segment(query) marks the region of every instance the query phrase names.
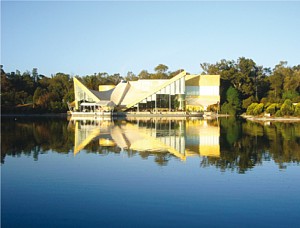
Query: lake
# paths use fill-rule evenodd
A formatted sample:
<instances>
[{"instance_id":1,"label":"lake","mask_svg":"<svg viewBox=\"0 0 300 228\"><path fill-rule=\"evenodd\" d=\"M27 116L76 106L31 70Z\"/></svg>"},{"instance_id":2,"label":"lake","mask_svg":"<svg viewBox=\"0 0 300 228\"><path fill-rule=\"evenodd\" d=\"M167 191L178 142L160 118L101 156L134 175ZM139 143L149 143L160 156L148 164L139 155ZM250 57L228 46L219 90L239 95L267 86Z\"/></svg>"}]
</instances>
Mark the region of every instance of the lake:
<instances>
[{"instance_id":1,"label":"lake","mask_svg":"<svg viewBox=\"0 0 300 228\"><path fill-rule=\"evenodd\" d=\"M256 123L234 118L205 119L165 118L133 118L114 120L68 120L61 118L1 117L1 217L2 227L254 227L300 227L300 123Z\"/></svg>"}]
</instances>

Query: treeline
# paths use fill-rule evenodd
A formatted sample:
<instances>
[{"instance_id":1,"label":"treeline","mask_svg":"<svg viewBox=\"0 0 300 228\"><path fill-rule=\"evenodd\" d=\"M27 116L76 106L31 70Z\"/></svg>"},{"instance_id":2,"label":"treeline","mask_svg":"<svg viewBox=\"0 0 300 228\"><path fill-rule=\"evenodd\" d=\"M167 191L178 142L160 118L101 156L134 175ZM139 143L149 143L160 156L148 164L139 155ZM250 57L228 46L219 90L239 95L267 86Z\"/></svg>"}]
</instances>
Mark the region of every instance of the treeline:
<instances>
[{"instance_id":1,"label":"treeline","mask_svg":"<svg viewBox=\"0 0 300 228\"><path fill-rule=\"evenodd\" d=\"M51 77L47 77L38 73L37 68L33 68L32 72L28 71L22 73L19 71L9 73L5 73L1 65L1 111L4 112L22 113L27 112L31 113L54 112L65 112L67 109L67 101L70 101L74 99L74 92L72 79L69 74L59 73Z\"/></svg>"},{"instance_id":2,"label":"treeline","mask_svg":"<svg viewBox=\"0 0 300 228\"><path fill-rule=\"evenodd\" d=\"M253 103L260 104L259 109L262 106L260 114L275 106L275 112L276 116L285 115L286 111L278 112L284 104L289 105L292 111L288 111L289 115L299 115L297 109L293 104L300 102L300 64L296 66L288 66L286 62L281 62L272 69L257 65L252 59L241 57L237 61L231 60L222 60L214 64L206 63L199 64L203 70L201 74L219 74L221 77L221 83L220 92L221 100L220 105L222 113L227 113L233 115L246 112L248 107ZM63 112L67 111L67 102L74 101L74 94L72 77L68 74L62 73L58 73L49 77L39 74L35 67L31 72L27 71L23 73L19 71L9 73L5 73L1 65L1 92L2 112L18 112L18 110L26 111L26 109L36 112ZM116 85L122 80L155 79L168 79L173 77L183 70L169 71L168 65L160 64L154 68L154 73L150 73L146 70L143 70L137 75L132 72L122 75L118 73L110 75L107 73L96 73L92 75L81 76L77 76L88 88L98 90L99 84L111 84ZM210 110L215 111L220 107L211 105ZM271 110L270 114L274 114Z\"/></svg>"}]
</instances>

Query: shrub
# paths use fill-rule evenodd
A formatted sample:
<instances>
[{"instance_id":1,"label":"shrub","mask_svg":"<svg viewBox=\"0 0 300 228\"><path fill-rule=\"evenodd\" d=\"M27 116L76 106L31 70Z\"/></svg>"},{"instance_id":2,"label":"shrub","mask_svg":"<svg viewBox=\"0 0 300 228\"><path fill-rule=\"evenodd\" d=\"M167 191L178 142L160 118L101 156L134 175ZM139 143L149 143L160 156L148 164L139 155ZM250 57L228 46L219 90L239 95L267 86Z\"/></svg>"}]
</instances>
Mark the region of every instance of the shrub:
<instances>
[{"instance_id":1,"label":"shrub","mask_svg":"<svg viewBox=\"0 0 300 228\"><path fill-rule=\"evenodd\" d=\"M298 103L295 107L294 115L296 116L300 116L300 103Z\"/></svg>"},{"instance_id":2,"label":"shrub","mask_svg":"<svg viewBox=\"0 0 300 228\"><path fill-rule=\"evenodd\" d=\"M252 103L252 104L248 106L246 113L248 115L254 115L253 111L258 104L259 103Z\"/></svg>"},{"instance_id":3,"label":"shrub","mask_svg":"<svg viewBox=\"0 0 300 228\"><path fill-rule=\"evenodd\" d=\"M264 105L265 109L269 107L272 103L268 102L266 103L264 103ZM262 101L261 103L263 103Z\"/></svg>"},{"instance_id":4,"label":"shrub","mask_svg":"<svg viewBox=\"0 0 300 228\"><path fill-rule=\"evenodd\" d=\"M266 113L268 113L272 115L274 115L276 112L277 108L277 104L276 103L272 103L274 104L269 105L266 110Z\"/></svg>"},{"instance_id":5,"label":"shrub","mask_svg":"<svg viewBox=\"0 0 300 228\"><path fill-rule=\"evenodd\" d=\"M219 111L218 108L219 110L219 105L217 104L212 104L214 105L210 105L207 107L207 111L210 111L215 112Z\"/></svg>"},{"instance_id":6,"label":"shrub","mask_svg":"<svg viewBox=\"0 0 300 228\"><path fill-rule=\"evenodd\" d=\"M255 115L258 115L262 113L263 111L264 105L265 104L261 103L257 105L256 106L253 111L254 116Z\"/></svg>"},{"instance_id":7,"label":"shrub","mask_svg":"<svg viewBox=\"0 0 300 228\"><path fill-rule=\"evenodd\" d=\"M277 112L276 110L275 116L277 117L281 117L282 115L280 110L278 110Z\"/></svg>"},{"instance_id":8,"label":"shrub","mask_svg":"<svg viewBox=\"0 0 300 228\"><path fill-rule=\"evenodd\" d=\"M287 99L286 99L282 105L280 109L282 115L293 115L294 111L294 108L292 103L291 100Z\"/></svg>"}]
</instances>

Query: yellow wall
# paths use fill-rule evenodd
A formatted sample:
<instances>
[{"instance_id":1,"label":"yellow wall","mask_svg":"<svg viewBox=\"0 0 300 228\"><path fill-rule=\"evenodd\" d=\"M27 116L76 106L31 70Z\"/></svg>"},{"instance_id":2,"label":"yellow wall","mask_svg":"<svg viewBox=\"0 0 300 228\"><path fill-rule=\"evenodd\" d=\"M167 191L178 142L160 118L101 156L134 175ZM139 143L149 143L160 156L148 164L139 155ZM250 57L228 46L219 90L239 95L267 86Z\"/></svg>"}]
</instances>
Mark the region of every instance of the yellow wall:
<instances>
[{"instance_id":1,"label":"yellow wall","mask_svg":"<svg viewBox=\"0 0 300 228\"><path fill-rule=\"evenodd\" d=\"M200 86L199 91L200 95L199 96L189 95L186 96L186 102L187 100L186 106L188 110L201 110L203 106L205 110L209 105L217 104L220 100L219 92L220 82L220 75L187 75L185 84L187 87L191 87Z\"/></svg>"},{"instance_id":2,"label":"yellow wall","mask_svg":"<svg viewBox=\"0 0 300 228\"><path fill-rule=\"evenodd\" d=\"M220 86L220 75L186 75L186 86Z\"/></svg>"}]
</instances>

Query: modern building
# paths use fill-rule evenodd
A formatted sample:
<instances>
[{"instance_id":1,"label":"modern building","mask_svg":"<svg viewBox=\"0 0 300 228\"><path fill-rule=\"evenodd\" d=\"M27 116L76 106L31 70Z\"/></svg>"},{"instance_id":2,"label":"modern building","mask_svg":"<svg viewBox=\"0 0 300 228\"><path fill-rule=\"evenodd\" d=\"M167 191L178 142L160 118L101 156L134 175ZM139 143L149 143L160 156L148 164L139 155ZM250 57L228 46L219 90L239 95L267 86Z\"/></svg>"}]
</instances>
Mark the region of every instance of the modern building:
<instances>
[{"instance_id":1,"label":"modern building","mask_svg":"<svg viewBox=\"0 0 300 228\"><path fill-rule=\"evenodd\" d=\"M185 71L182 72L170 79L142 79L135 81L122 81L116 85L99 85L99 91L91 90L81 83L78 79L74 78L75 101L69 106L72 113L100 113L109 112L113 110L121 112L140 112L152 114L154 113L169 112L195 111L206 110L209 105L218 105L220 101L219 89L220 85L220 75L187 75Z\"/></svg>"}]
</instances>

